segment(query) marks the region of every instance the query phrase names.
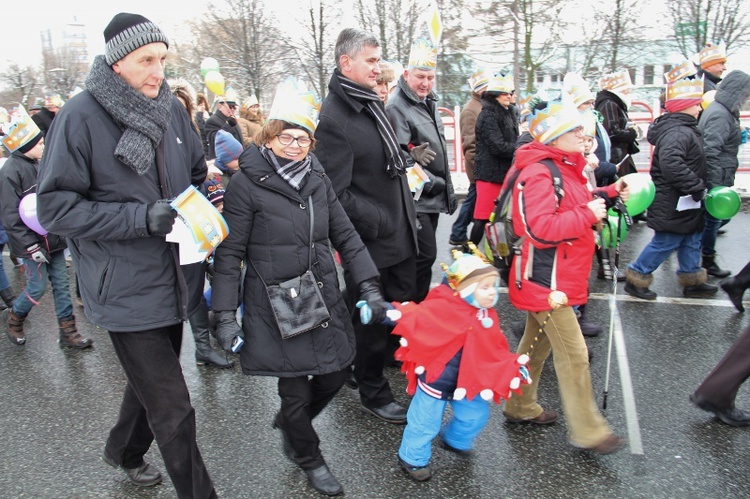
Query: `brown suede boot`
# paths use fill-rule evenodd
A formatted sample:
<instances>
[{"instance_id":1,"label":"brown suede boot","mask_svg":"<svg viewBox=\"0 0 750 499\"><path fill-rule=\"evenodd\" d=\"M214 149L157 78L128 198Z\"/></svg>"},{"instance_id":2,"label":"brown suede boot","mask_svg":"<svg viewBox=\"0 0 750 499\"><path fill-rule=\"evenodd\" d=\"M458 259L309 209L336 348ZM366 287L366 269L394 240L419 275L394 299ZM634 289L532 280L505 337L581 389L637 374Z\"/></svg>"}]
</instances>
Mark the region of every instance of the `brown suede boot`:
<instances>
[{"instance_id":1,"label":"brown suede boot","mask_svg":"<svg viewBox=\"0 0 750 499\"><path fill-rule=\"evenodd\" d=\"M92 346L93 343L91 339L85 338L77 331L74 314L70 316L58 319L59 327L59 342L61 346L80 349L84 349Z\"/></svg>"},{"instance_id":2,"label":"brown suede boot","mask_svg":"<svg viewBox=\"0 0 750 499\"><path fill-rule=\"evenodd\" d=\"M23 345L26 340L23 327L26 317L17 316L12 309L5 309L2 313L2 321L7 335L11 342L17 345Z\"/></svg>"}]
</instances>

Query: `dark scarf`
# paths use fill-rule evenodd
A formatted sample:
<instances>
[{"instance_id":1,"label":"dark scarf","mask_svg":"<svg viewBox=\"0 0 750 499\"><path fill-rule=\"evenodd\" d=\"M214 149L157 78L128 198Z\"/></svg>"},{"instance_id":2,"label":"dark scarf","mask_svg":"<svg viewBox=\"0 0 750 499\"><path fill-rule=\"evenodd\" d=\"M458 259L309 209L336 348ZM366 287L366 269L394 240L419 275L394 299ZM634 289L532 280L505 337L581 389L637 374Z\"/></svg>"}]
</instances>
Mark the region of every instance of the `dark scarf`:
<instances>
[{"instance_id":1,"label":"dark scarf","mask_svg":"<svg viewBox=\"0 0 750 499\"><path fill-rule=\"evenodd\" d=\"M161 141L170 121L172 97L168 83L164 80L156 98L151 99L134 89L114 72L106 62L104 56L100 55L95 58L86 82L86 87L98 102L124 131L116 147L114 154L117 159L131 167L139 175L144 175L154 162L156 148Z\"/></svg>"},{"instance_id":2,"label":"dark scarf","mask_svg":"<svg viewBox=\"0 0 750 499\"><path fill-rule=\"evenodd\" d=\"M386 116L383 103L374 91L356 83L337 72L335 74L339 79L340 84L346 95L359 102L365 106L374 117L376 122L378 131L381 137L387 160L386 165L386 170L392 178L404 173L405 163L399 145L394 132Z\"/></svg>"},{"instance_id":3,"label":"dark scarf","mask_svg":"<svg viewBox=\"0 0 750 499\"><path fill-rule=\"evenodd\" d=\"M259 148L261 154L271 165L278 175L291 185L295 190L299 191L305 177L311 169L311 159L309 153L302 161L290 161L282 158L283 161L289 161L282 165L279 163L279 159L272 151L263 145Z\"/></svg>"}]
</instances>

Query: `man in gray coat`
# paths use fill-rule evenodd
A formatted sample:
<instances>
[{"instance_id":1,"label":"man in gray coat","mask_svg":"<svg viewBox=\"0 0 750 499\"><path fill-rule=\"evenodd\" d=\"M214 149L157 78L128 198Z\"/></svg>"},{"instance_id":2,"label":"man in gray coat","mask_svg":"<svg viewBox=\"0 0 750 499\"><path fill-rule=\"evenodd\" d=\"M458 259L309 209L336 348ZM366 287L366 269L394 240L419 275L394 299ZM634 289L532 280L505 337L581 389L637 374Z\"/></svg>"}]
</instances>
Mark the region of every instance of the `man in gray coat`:
<instances>
[{"instance_id":1,"label":"man in gray coat","mask_svg":"<svg viewBox=\"0 0 750 499\"><path fill-rule=\"evenodd\" d=\"M155 438L178 497L217 497L197 445L195 416L179 360L183 323L198 304L202 287L200 264L180 267L176 244L167 243L164 236L171 231L176 215L166 200L176 196L191 185L198 186L205 180L207 170L201 143L183 106L171 93L163 75L169 40L155 24L138 14L117 13L105 29L105 55L96 56L86 82L87 89L71 99L57 115L47 137L47 150L38 173L38 215L41 223L51 231L68 238L88 319L107 331L128 380L117 423L113 426L103 452L103 460L110 466L121 468L136 486L150 486L162 481L160 471L142 459Z\"/></svg>"},{"instance_id":2,"label":"man in gray coat","mask_svg":"<svg viewBox=\"0 0 750 499\"><path fill-rule=\"evenodd\" d=\"M736 172L739 165L738 154L741 141L741 128L739 112L750 96L750 75L736 69L728 74L716 91L715 99L700 116L698 127L702 135L708 170L708 190L720 186L733 186ZM704 229L701 242L703 266L709 275L722 278L729 276L730 272L719 267L715 260L716 256L715 245L719 229L730 221L717 219L706 212Z\"/></svg>"}]
</instances>

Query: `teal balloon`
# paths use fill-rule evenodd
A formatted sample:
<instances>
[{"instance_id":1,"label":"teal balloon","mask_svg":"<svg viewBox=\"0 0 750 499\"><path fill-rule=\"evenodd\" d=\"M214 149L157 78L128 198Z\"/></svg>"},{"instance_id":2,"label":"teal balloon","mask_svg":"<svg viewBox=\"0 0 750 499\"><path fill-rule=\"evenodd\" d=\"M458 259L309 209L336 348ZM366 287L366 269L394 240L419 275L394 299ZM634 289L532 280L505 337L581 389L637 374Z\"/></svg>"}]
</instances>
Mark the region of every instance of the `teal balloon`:
<instances>
[{"instance_id":1,"label":"teal balloon","mask_svg":"<svg viewBox=\"0 0 750 499\"><path fill-rule=\"evenodd\" d=\"M621 225L619 216L609 216L607 220L606 219L601 232L602 246L605 248L616 248L617 244L618 230L619 232L620 243L626 238L628 231L627 225L623 219Z\"/></svg>"},{"instance_id":2,"label":"teal balloon","mask_svg":"<svg viewBox=\"0 0 750 499\"><path fill-rule=\"evenodd\" d=\"M709 191L705 199L705 206L708 213L718 220L728 220L738 213L741 205L741 200L739 194L729 187L724 186L715 187Z\"/></svg>"},{"instance_id":3,"label":"teal balloon","mask_svg":"<svg viewBox=\"0 0 750 499\"><path fill-rule=\"evenodd\" d=\"M219 64L217 60L211 57L208 57L203 60L201 64L201 75L205 78L208 72L215 71L219 72Z\"/></svg>"},{"instance_id":4,"label":"teal balloon","mask_svg":"<svg viewBox=\"0 0 750 499\"><path fill-rule=\"evenodd\" d=\"M621 178L627 185L630 191L628 200L624 203L628 210L628 213L632 216L638 215L646 211L655 198L655 187L653 182L648 174L640 173L631 173Z\"/></svg>"}]
</instances>

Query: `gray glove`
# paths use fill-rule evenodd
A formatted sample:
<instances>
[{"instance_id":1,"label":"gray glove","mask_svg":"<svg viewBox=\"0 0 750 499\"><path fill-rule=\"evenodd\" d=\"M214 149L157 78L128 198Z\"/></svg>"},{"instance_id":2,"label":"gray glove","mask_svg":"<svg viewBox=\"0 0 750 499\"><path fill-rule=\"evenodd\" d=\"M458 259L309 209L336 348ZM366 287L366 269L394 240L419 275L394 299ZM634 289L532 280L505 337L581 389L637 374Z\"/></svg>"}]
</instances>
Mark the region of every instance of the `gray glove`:
<instances>
[{"instance_id":1,"label":"gray glove","mask_svg":"<svg viewBox=\"0 0 750 499\"><path fill-rule=\"evenodd\" d=\"M177 213L166 200L161 200L148 205L146 219L148 232L152 235L162 236L171 232Z\"/></svg>"},{"instance_id":2,"label":"gray glove","mask_svg":"<svg viewBox=\"0 0 750 499\"><path fill-rule=\"evenodd\" d=\"M430 142L425 142L420 145L413 147L410 152L410 154L414 160L422 166L425 167L430 163L436 158L436 152L428 147Z\"/></svg>"},{"instance_id":3,"label":"gray glove","mask_svg":"<svg viewBox=\"0 0 750 499\"><path fill-rule=\"evenodd\" d=\"M32 260L37 263L49 263L49 255L38 243L33 245L26 248L27 253Z\"/></svg>"},{"instance_id":4,"label":"gray glove","mask_svg":"<svg viewBox=\"0 0 750 499\"><path fill-rule=\"evenodd\" d=\"M237 353L232 348L234 343L238 337L244 341L243 333L242 329L236 320L236 311L228 310L230 311L215 311L214 314L217 320L216 332L215 336L220 346L226 351L232 353Z\"/></svg>"}]
</instances>

